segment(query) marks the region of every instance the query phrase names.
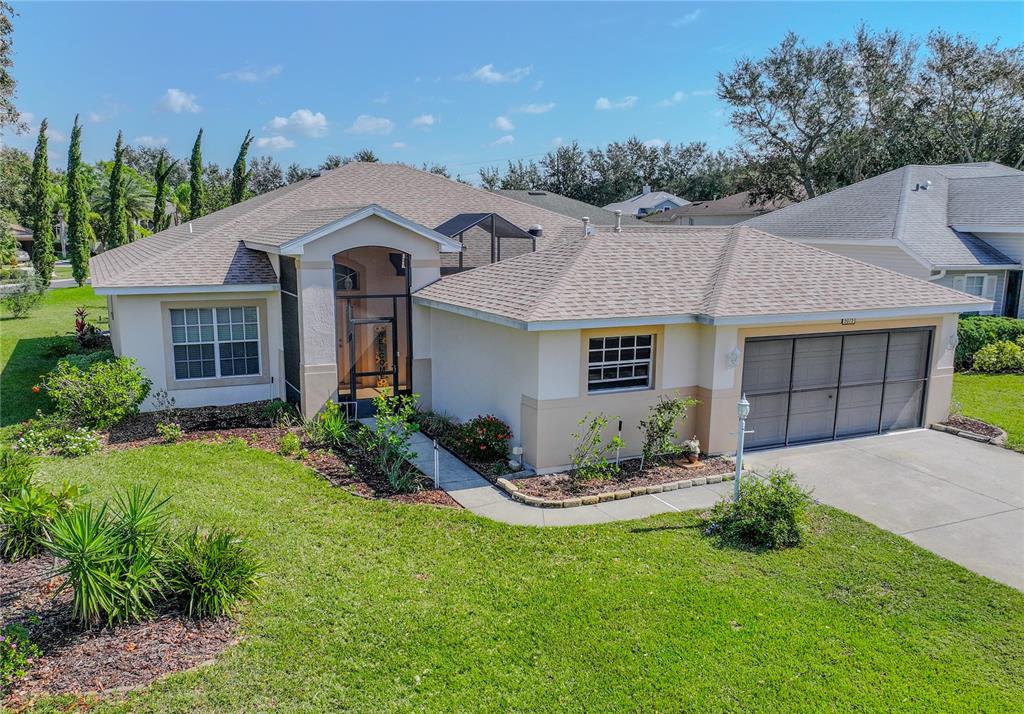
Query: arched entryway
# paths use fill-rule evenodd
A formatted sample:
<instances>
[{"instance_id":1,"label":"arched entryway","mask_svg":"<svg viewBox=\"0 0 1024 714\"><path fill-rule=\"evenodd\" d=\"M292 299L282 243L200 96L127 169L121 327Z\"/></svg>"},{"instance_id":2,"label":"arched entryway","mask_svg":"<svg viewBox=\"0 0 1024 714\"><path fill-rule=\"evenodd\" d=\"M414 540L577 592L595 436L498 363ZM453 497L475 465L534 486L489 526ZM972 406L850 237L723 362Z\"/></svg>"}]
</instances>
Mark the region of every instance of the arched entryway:
<instances>
[{"instance_id":1,"label":"arched entryway","mask_svg":"<svg viewBox=\"0 0 1024 714\"><path fill-rule=\"evenodd\" d=\"M338 399L357 419L373 415L372 399L381 393L406 394L412 391L411 366L410 255L384 246L361 246L333 255L338 345Z\"/></svg>"}]
</instances>

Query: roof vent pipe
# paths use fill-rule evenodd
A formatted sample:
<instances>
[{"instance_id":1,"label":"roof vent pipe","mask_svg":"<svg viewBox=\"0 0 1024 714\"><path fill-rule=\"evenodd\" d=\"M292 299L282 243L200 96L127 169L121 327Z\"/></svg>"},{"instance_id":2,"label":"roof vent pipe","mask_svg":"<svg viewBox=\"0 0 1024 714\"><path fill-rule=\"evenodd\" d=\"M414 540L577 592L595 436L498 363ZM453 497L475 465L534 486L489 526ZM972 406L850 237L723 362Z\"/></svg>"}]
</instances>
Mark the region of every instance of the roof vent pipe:
<instances>
[{"instance_id":1,"label":"roof vent pipe","mask_svg":"<svg viewBox=\"0 0 1024 714\"><path fill-rule=\"evenodd\" d=\"M927 191L930 187L932 183L930 180L926 180L926 181L918 183L917 186L918 190Z\"/></svg>"},{"instance_id":2,"label":"roof vent pipe","mask_svg":"<svg viewBox=\"0 0 1024 714\"><path fill-rule=\"evenodd\" d=\"M621 209L617 209L614 211L615 217L615 232L621 232L622 228L621 223L622 213Z\"/></svg>"},{"instance_id":3,"label":"roof vent pipe","mask_svg":"<svg viewBox=\"0 0 1024 714\"><path fill-rule=\"evenodd\" d=\"M529 234L535 237L543 237L543 227L539 224L533 224L528 230Z\"/></svg>"},{"instance_id":4,"label":"roof vent pipe","mask_svg":"<svg viewBox=\"0 0 1024 714\"><path fill-rule=\"evenodd\" d=\"M590 218L586 216L582 217L583 229L583 236L585 237L589 235L589 224Z\"/></svg>"},{"instance_id":5,"label":"roof vent pipe","mask_svg":"<svg viewBox=\"0 0 1024 714\"><path fill-rule=\"evenodd\" d=\"M190 236L193 233L191 220L188 224L189 232Z\"/></svg>"}]
</instances>

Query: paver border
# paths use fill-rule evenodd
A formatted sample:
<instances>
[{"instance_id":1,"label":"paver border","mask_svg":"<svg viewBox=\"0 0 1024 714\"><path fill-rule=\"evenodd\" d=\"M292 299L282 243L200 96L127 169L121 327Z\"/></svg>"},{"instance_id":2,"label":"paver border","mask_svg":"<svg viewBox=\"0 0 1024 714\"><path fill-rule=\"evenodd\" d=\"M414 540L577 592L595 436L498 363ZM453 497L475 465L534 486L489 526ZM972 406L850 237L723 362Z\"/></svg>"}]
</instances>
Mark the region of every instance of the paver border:
<instances>
[{"instance_id":1,"label":"paver border","mask_svg":"<svg viewBox=\"0 0 1024 714\"><path fill-rule=\"evenodd\" d=\"M947 433L981 443L988 443L993 445L1002 447L1004 446L1008 436L1006 431L996 425L988 424L1002 433L994 437L990 437L965 430L958 429L937 422L931 424L930 428L934 430Z\"/></svg>"},{"instance_id":2,"label":"paver border","mask_svg":"<svg viewBox=\"0 0 1024 714\"><path fill-rule=\"evenodd\" d=\"M646 486L639 486L621 490L564 499L547 499L523 493L512 481L503 477L496 479L495 485L514 500L525 505L540 508L569 508L592 505L615 500L622 500L645 495L649 495L732 480L736 477L733 471L729 473L683 479L671 482ZM744 468L744 476L751 474Z\"/></svg>"}]
</instances>

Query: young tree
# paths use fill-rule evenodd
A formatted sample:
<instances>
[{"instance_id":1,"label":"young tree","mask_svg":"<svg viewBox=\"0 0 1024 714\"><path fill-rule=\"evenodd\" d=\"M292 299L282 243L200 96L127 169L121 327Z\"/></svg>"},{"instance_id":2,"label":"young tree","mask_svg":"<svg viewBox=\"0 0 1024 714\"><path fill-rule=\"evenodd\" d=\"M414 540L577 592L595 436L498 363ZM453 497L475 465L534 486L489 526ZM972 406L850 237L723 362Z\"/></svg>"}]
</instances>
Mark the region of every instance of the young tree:
<instances>
[{"instance_id":1,"label":"young tree","mask_svg":"<svg viewBox=\"0 0 1024 714\"><path fill-rule=\"evenodd\" d=\"M233 205L245 200L247 191L247 185L251 175L251 171L247 170L246 165L247 154L250 146L254 138L251 133L251 131L247 131L239 150L236 160L233 166L230 195L230 203Z\"/></svg>"},{"instance_id":2,"label":"young tree","mask_svg":"<svg viewBox=\"0 0 1024 714\"><path fill-rule=\"evenodd\" d=\"M40 284L48 286L51 281L55 261L54 242L50 196L50 173L48 165L46 132L49 122L44 118L40 125L33 161L33 168L30 186L30 201L31 227L33 234L33 248L32 261Z\"/></svg>"},{"instance_id":3,"label":"young tree","mask_svg":"<svg viewBox=\"0 0 1024 714\"><path fill-rule=\"evenodd\" d=\"M539 188L579 200L586 200L590 189L590 175L586 154L574 140L572 143L559 146L540 159L539 164L544 176Z\"/></svg>"},{"instance_id":4,"label":"young tree","mask_svg":"<svg viewBox=\"0 0 1024 714\"><path fill-rule=\"evenodd\" d=\"M527 190L537 188L541 182L540 170L534 161L525 162L518 159L515 163L509 160L507 170L500 183L499 187L504 190Z\"/></svg>"},{"instance_id":5,"label":"young tree","mask_svg":"<svg viewBox=\"0 0 1024 714\"><path fill-rule=\"evenodd\" d=\"M494 166L492 167L481 167L479 170L480 182L482 187L487 190L493 190L498 188L501 181L501 171L499 167Z\"/></svg>"},{"instance_id":6,"label":"young tree","mask_svg":"<svg viewBox=\"0 0 1024 714\"><path fill-rule=\"evenodd\" d=\"M269 156L261 156L253 159L250 163L250 178L249 185L253 195L259 195L276 189L285 185L284 174L280 166Z\"/></svg>"},{"instance_id":7,"label":"young tree","mask_svg":"<svg viewBox=\"0 0 1024 714\"><path fill-rule=\"evenodd\" d=\"M17 221L26 225L30 223L29 204L30 193L29 188L32 172L32 157L24 151L11 147L0 148L0 209L10 210L15 216Z\"/></svg>"},{"instance_id":8,"label":"young tree","mask_svg":"<svg viewBox=\"0 0 1024 714\"><path fill-rule=\"evenodd\" d=\"M189 165L190 171L190 182L189 209L188 216L189 220L195 219L204 215L206 202L201 144L203 133L202 127L198 133L192 151Z\"/></svg>"},{"instance_id":9,"label":"young tree","mask_svg":"<svg viewBox=\"0 0 1024 714\"><path fill-rule=\"evenodd\" d=\"M153 232L159 232L168 227L171 217L166 214L168 179L178 163L176 160L168 162L166 151L161 151L153 171L155 185L154 200L152 218Z\"/></svg>"},{"instance_id":10,"label":"young tree","mask_svg":"<svg viewBox=\"0 0 1024 714\"><path fill-rule=\"evenodd\" d=\"M319 171L332 170L338 168L348 162L348 159L337 154L329 154L321 163L318 167Z\"/></svg>"},{"instance_id":11,"label":"young tree","mask_svg":"<svg viewBox=\"0 0 1024 714\"><path fill-rule=\"evenodd\" d=\"M81 128L78 115L76 115L70 139L66 177L67 185L68 207L67 229L68 245L73 276L79 286L83 285L89 274L89 260L91 244L91 229L89 225L89 209L82 177L81 152Z\"/></svg>"},{"instance_id":12,"label":"young tree","mask_svg":"<svg viewBox=\"0 0 1024 714\"><path fill-rule=\"evenodd\" d=\"M313 172L313 170L303 167L296 163L293 163L288 166L285 179L288 185L309 177Z\"/></svg>"},{"instance_id":13,"label":"young tree","mask_svg":"<svg viewBox=\"0 0 1024 714\"><path fill-rule=\"evenodd\" d=\"M108 195L104 241L108 249L128 244L132 239L132 232L125 201L125 183L123 167L123 134L119 131L115 144L113 164L108 184Z\"/></svg>"},{"instance_id":14,"label":"young tree","mask_svg":"<svg viewBox=\"0 0 1024 714\"><path fill-rule=\"evenodd\" d=\"M352 156L351 161L362 162L368 162L372 163L379 162L379 159L371 149L364 148L359 150Z\"/></svg>"}]
</instances>

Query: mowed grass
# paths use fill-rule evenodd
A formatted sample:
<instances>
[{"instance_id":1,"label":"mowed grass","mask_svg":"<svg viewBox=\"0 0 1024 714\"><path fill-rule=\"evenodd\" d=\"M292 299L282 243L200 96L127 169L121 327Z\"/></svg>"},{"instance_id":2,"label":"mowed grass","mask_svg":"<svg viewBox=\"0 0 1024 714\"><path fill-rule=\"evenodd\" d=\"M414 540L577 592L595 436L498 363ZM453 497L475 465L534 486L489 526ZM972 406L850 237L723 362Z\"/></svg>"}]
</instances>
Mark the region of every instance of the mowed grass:
<instances>
[{"instance_id":1,"label":"mowed grass","mask_svg":"<svg viewBox=\"0 0 1024 714\"><path fill-rule=\"evenodd\" d=\"M669 514L641 521L569 529L512 527L459 511L361 500L327 484L298 463L239 445L194 443L101 454L73 461L49 459L43 463L43 478L89 484L94 498L109 496L115 488L142 482L174 497L171 508L182 527L218 522L246 531L266 562L262 599L247 606L241 617L243 640L208 667L169 677L126 698L102 701L96 711L201 712L246 711L785 711L1018 711L1024 696L1024 594L978 576L840 511L815 506L812 532L805 546L782 552L755 553L726 548L699 534L694 513ZM62 698L41 707L70 705Z\"/></svg>"},{"instance_id":2,"label":"mowed grass","mask_svg":"<svg viewBox=\"0 0 1024 714\"><path fill-rule=\"evenodd\" d=\"M15 319L5 311L0 311L0 405L0 427L8 426L32 417L36 410L46 406L45 397L31 394L31 387L38 382L39 377L56 366L57 358L46 354L57 339L70 340L74 329L74 310L80 306L86 306L91 321L103 320L101 327L107 330L105 298L94 293L91 287L49 290L44 296L42 303L25 318Z\"/></svg>"},{"instance_id":3,"label":"mowed grass","mask_svg":"<svg viewBox=\"0 0 1024 714\"><path fill-rule=\"evenodd\" d=\"M1015 450L1024 452L1024 374L979 374L955 374L953 399L961 404L962 414L999 426L1008 432L1007 446Z\"/></svg>"}]
</instances>

